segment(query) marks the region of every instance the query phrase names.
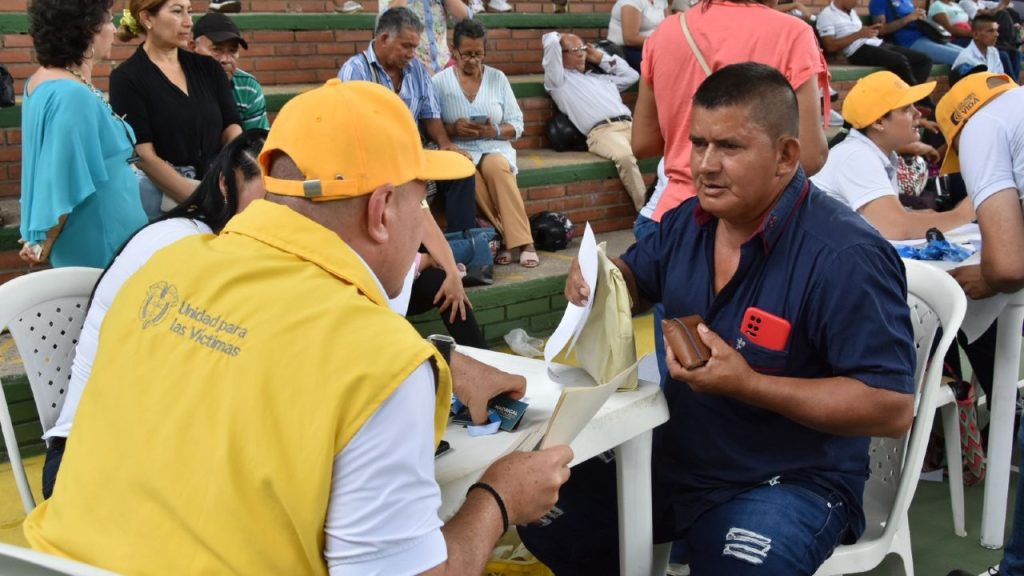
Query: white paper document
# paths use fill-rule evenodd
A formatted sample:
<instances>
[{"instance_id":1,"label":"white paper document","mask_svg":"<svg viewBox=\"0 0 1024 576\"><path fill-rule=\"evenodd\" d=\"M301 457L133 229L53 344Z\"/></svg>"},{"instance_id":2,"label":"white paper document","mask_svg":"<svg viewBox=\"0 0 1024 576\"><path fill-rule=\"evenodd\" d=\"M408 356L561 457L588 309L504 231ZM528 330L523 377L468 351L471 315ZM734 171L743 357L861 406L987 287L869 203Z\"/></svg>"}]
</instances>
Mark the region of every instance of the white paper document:
<instances>
[{"instance_id":1,"label":"white paper document","mask_svg":"<svg viewBox=\"0 0 1024 576\"><path fill-rule=\"evenodd\" d=\"M594 386L564 388L547 425L547 429L539 447L541 449L562 444L570 444L587 425L613 393L630 379L637 369L639 361L626 369L606 384Z\"/></svg>"},{"instance_id":2,"label":"white paper document","mask_svg":"<svg viewBox=\"0 0 1024 576\"><path fill-rule=\"evenodd\" d=\"M589 298L585 306L578 306L570 302L558 326L547 342L544 349L544 359L549 368L553 359L568 346L566 351L570 351L574 345L588 317L592 306L593 298ZM588 221L586 226L577 258L583 276L593 295L598 273L598 254L596 240L592 229Z\"/></svg>"}]
</instances>

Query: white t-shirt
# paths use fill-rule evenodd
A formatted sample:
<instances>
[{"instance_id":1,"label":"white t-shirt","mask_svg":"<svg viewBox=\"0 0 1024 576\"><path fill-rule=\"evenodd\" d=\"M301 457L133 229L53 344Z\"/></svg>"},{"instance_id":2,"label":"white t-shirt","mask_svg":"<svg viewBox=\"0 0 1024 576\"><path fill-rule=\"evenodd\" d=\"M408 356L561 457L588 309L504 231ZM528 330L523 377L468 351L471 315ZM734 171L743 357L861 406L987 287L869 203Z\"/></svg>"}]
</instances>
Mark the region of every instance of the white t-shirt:
<instances>
[{"instance_id":1,"label":"white t-shirt","mask_svg":"<svg viewBox=\"0 0 1024 576\"><path fill-rule=\"evenodd\" d=\"M999 74L1004 72L997 47L989 47L984 55L973 39L965 49L962 50L953 63L952 69L963 73L970 69L982 64L986 65L988 71Z\"/></svg>"},{"instance_id":2,"label":"white t-shirt","mask_svg":"<svg viewBox=\"0 0 1024 576\"><path fill-rule=\"evenodd\" d=\"M645 38L649 36L665 18L665 11L668 6L667 0L617 0L612 9L608 29L607 38L620 46L624 44L621 13L624 6L633 7L641 13L640 34Z\"/></svg>"},{"instance_id":3,"label":"white t-shirt","mask_svg":"<svg viewBox=\"0 0 1024 576\"><path fill-rule=\"evenodd\" d=\"M825 166L810 179L814 184L856 211L873 200L889 195L897 196L896 167L897 158L895 153L888 156L873 142L860 132L854 129L849 134L845 140L830 150Z\"/></svg>"},{"instance_id":4,"label":"white t-shirt","mask_svg":"<svg viewBox=\"0 0 1024 576\"><path fill-rule=\"evenodd\" d=\"M979 10L988 10L999 6L999 2L990 0L960 0L959 5L967 14L969 19L973 20Z\"/></svg>"},{"instance_id":5,"label":"white t-shirt","mask_svg":"<svg viewBox=\"0 0 1024 576\"><path fill-rule=\"evenodd\" d=\"M858 32L864 25L854 9L846 13L837 7L833 2L826 7L817 15L816 28L821 37L828 37L833 36L838 40ZM851 56L863 45L879 46L883 43L882 38L862 38L854 41L842 50L843 54L847 57Z\"/></svg>"},{"instance_id":6,"label":"white t-shirt","mask_svg":"<svg viewBox=\"0 0 1024 576\"><path fill-rule=\"evenodd\" d=\"M959 142L959 155L962 173L968 192L976 209L992 195L1002 190L1016 188L1019 197L1024 196L1024 89L1015 88L998 96L976 112L962 129Z\"/></svg>"},{"instance_id":7,"label":"white t-shirt","mask_svg":"<svg viewBox=\"0 0 1024 576\"><path fill-rule=\"evenodd\" d=\"M447 549L437 512L441 503L440 491L434 476L433 447L434 431L434 375L430 364L425 362L418 367L375 412L334 460L331 492L325 524L324 558L332 576L410 574L421 573L447 560ZM159 250L185 237L212 232L205 224L184 217L151 224L136 234L115 259L98 284L84 323L73 365L67 396L56 424L43 437L67 437L96 354L102 321L122 285ZM404 307L409 300L397 297L392 303ZM379 289L385 291L371 270Z\"/></svg>"}]
</instances>

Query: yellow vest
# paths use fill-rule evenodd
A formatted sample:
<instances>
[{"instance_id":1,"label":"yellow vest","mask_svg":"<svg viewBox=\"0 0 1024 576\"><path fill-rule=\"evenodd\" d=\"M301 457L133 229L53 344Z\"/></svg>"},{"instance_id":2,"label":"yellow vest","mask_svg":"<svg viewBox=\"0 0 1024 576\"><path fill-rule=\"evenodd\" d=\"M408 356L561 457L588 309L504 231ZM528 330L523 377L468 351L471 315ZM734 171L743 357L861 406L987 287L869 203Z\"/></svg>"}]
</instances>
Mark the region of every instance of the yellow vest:
<instances>
[{"instance_id":1,"label":"yellow vest","mask_svg":"<svg viewBox=\"0 0 1024 576\"><path fill-rule=\"evenodd\" d=\"M26 519L23 530L33 548L128 574L326 574L322 551L334 459L378 407L417 366L433 357L437 361L439 386L435 410L435 442L440 440L450 406L451 383L448 367L403 317L392 312L368 268L337 235L281 205L259 200L231 221L221 236L193 236L161 250L123 286L103 322L95 365L70 435L55 493Z\"/></svg>"}]
</instances>

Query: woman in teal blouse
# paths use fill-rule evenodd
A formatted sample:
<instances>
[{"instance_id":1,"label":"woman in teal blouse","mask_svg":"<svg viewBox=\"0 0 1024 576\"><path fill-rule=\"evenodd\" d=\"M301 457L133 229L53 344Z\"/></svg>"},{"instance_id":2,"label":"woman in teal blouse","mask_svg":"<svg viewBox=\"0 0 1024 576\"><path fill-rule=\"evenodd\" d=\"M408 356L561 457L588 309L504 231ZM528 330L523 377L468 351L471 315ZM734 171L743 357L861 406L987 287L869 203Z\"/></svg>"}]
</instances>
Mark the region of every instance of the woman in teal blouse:
<instances>
[{"instance_id":1,"label":"woman in teal blouse","mask_svg":"<svg viewBox=\"0 0 1024 576\"><path fill-rule=\"evenodd\" d=\"M22 259L34 264L48 260L54 267L75 266L106 267L124 242L147 221L140 202L138 181L130 165L133 159L134 137L130 127L116 115L90 81L94 63L109 56L114 34L110 0L33 0L30 9L30 30L40 67L26 82L22 107L22 180L21 213Z\"/></svg>"}]
</instances>

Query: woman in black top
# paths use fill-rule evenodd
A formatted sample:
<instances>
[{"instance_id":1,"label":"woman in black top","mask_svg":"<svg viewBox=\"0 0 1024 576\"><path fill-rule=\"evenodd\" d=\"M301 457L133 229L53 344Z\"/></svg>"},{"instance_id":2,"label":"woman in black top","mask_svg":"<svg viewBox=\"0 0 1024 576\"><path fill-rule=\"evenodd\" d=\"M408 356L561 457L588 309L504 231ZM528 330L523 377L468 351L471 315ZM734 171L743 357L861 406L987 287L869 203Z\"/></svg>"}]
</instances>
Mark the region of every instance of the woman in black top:
<instances>
[{"instance_id":1,"label":"woman in black top","mask_svg":"<svg viewBox=\"0 0 1024 576\"><path fill-rule=\"evenodd\" d=\"M135 53L112 72L110 79L110 104L134 129L137 139L136 152L141 160L138 165L143 206L151 220L161 215L161 202L164 194L175 205L190 196L223 145L241 133L240 121L227 77L215 59L187 51L192 25L190 0L130 0L122 16L118 37L124 42L141 35L146 39Z\"/></svg>"}]
</instances>

